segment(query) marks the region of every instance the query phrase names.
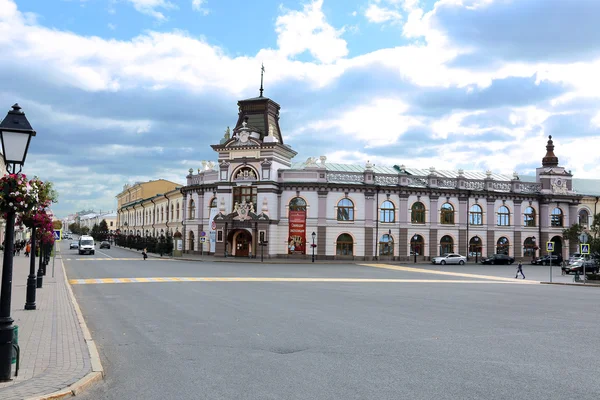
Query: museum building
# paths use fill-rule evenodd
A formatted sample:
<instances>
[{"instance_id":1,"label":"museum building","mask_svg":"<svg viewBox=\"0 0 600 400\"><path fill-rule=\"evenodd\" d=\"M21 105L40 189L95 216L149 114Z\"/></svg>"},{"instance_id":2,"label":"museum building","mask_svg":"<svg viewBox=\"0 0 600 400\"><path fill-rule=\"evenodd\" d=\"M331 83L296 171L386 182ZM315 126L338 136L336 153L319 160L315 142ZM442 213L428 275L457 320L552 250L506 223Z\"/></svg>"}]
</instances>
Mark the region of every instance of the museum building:
<instances>
[{"instance_id":1,"label":"museum building","mask_svg":"<svg viewBox=\"0 0 600 400\"><path fill-rule=\"evenodd\" d=\"M204 161L201 169L189 171L186 184L182 187L182 228L184 252L200 252L221 256L250 257L260 255L267 257L310 258L313 251L317 259L392 260L427 259L450 251L473 257L497 253L506 253L518 259L539 256L548 241L554 241L555 252L566 256L577 249L577 244L562 240L562 230L577 222L589 228L594 212L593 193L579 193L571 172L559 165L551 135L546 143L546 154L534 178L492 173L411 168L403 165L390 167L375 166L367 161L364 166L328 163L326 156L310 157L304 162L293 162L296 152L285 143L279 124L280 105L261 94L261 96L239 101L237 122L233 131L228 128L220 142L211 146L217 154L217 163Z\"/></svg>"}]
</instances>

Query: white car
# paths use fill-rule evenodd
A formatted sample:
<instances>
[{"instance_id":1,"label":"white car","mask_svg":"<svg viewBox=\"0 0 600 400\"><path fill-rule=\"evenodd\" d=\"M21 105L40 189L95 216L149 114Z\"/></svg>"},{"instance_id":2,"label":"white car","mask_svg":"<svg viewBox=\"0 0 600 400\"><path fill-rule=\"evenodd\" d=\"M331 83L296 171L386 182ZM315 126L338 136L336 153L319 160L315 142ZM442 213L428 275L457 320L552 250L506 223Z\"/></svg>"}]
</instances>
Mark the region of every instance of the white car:
<instances>
[{"instance_id":1,"label":"white car","mask_svg":"<svg viewBox=\"0 0 600 400\"><path fill-rule=\"evenodd\" d=\"M453 253L447 253L443 255L438 257L433 257L432 259L432 263L435 264L445 265L446 264L455 264L464 265L466 262L466 257L459 254Z\"/></svg>"}]
</instances>

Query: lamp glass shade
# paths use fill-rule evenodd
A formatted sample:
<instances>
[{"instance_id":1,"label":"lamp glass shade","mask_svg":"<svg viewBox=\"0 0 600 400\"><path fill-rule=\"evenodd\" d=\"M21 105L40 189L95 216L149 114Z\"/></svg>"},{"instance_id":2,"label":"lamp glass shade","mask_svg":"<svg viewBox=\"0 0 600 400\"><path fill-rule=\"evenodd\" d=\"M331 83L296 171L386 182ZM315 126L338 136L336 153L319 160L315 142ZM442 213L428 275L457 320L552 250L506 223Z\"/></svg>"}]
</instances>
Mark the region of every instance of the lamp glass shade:
<instances>
[{"instance_id":1,"label":"lamp glass shade","mask_svg":"<svg viewBox=\"0 0 600 400\"><path fill-rule=\"evenodd\" d=\"M1 131L3 158L6 164L12 163L15 164L23 164L26 156L27 150L31 135L29 133L6 131Z\"/></svg>"}]
</instances>

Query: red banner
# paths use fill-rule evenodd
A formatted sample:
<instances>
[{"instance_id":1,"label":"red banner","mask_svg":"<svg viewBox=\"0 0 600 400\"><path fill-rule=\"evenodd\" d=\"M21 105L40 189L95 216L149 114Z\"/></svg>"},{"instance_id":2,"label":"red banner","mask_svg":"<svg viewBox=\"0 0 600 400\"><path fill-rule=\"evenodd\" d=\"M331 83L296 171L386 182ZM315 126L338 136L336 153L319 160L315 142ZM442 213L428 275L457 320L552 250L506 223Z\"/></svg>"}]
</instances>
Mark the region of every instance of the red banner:
<instances>
[{"instance_id":1,"label":"red banner","mask_svg":"<svg viewBox=\"0 0 600 400\"><path fill-rule=\"evenodd\" d=\"M288 254L306 254L306 211L289 211L289 229L288 250Z\"/></svg>"}]
</instances>

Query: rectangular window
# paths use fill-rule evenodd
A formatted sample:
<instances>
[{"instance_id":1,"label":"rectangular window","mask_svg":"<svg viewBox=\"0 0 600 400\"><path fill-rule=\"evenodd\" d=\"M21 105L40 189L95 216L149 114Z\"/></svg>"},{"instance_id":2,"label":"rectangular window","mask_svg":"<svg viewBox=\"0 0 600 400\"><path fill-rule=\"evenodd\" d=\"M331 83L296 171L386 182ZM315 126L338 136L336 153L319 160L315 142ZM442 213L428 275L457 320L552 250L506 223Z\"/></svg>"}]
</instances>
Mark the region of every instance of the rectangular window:
<instances>
[{"instance_id":1,"label":"rectangular window","mask_svg":"<svg viewBox=\"0 0 600 400\"><path fill-rule=\"evenodd\" d=\"M380 222L387 223L394 223L395 221L395 210L391 209L380 209Z\"/></svg>"},{"instance_id":2,"label":"rectangular window","mask_svg":"<svg viewBox=\"0 0 600 400\"><path fill-rule=\"evenodd\" d=\"M221 230L217 230L217 242L223 242L223 231Z\"/></svg>"},{"instance_id":3,"label":"rectangular window","mask_svg":"<svg viewBox=\"0 0 600 400\"><path fill-rule=\"evenodd\" d=\"M245 201L247 203L253 202L254 207L256 212L257 200L257 188L250 186L243 186L239 187L233 187L233 195L232 212L236 202L240 204Z\"/></svg>"},{"instance_id":4,"label":"rectangular window","mask_svg":"<svg viewBox=\"0 0 600 400\"><path fill-rule=\"evenodd\" d=\"M262 179L265 180L270 180L270 169L263 169L262 174Z\"/></svg>"},{"instance_id":5,"label":"rectangular window","mask_svg":"<svg viewBox=\"0 0 600 400\"><path fill-rule=\"evenodd\" d=\"M223 181L227 180L227 170L222 170L220 173L220 179Z\"/></svg>"},{"instance_id":6,"label":"rectangular window","mask_svg":"<svg viewBox=\"0 0 600 400\"><path fill-rule=\"evenodd\" d=\"M472 225L481 225L483 224L482 220L482 213L476 212L471 212L470 215L470 219L469 223Z\"/></svg>"}]
</instances>

